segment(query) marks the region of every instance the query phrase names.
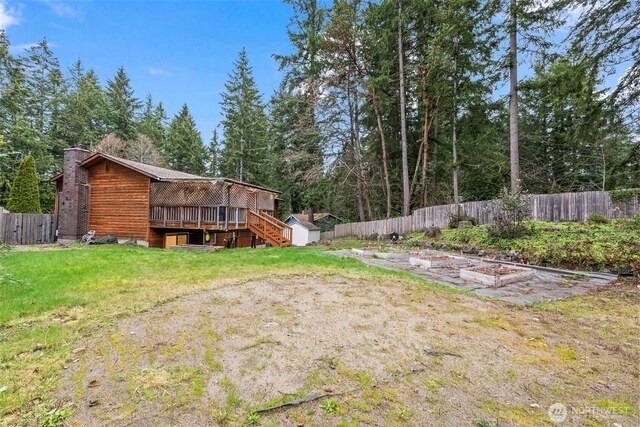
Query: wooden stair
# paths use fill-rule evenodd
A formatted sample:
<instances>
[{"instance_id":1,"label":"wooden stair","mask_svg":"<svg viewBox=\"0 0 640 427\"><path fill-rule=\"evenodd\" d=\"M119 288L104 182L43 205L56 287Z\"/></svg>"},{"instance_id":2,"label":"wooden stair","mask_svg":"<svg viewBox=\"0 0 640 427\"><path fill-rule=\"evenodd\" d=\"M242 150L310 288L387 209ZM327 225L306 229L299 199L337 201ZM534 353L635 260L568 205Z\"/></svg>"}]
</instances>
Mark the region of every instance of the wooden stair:
<instances>
[{"instance_id":1,"label":"wooden stair","mask_svg":"<svg viewBox=\"0 0 640 427\"><path fill-rule=\"evenodd\" d=\"M291 246L292 242L292 236L293 232L291 227L278 219L269 215L263 211L258 211L248 210L248 218L247 218L249 229L255 234L269 243L274 246L282 247Z\"/></svg>"}]
</instances>

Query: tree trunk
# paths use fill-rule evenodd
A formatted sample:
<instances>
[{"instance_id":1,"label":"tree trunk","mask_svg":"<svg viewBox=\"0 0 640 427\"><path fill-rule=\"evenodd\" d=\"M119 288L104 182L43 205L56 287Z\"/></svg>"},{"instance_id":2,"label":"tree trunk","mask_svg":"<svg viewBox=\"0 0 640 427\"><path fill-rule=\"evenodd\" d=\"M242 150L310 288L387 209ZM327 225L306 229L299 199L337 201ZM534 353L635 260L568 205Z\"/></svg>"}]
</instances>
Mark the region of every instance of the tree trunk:
<instances>
[{"instance_id":1,"label":"tree trunk","mask_svg":"<svg viewBox=\"0 0 640 427\"><path fill-rule=\"evenodd\" d=\"M398 44L399 66L399 80L400 102L401 141L402 155L402 169L403 191L403 204L402 215L406 216L410 214L410 187L408 165L408 148L406 124L406 109L404 73L403 43L402 32L402 0L398 0Z\"/></svg>"},{"instance_id":2,"label":"tree trunk","mask_svg":"<svg viewBox=\"0 0 640 427\"><path fill-rule=\"evenodd\" d=\"M364 207L367 207L368 219L372 218L371 206L369 198L369 184L367 176L367 171L364 164L364 159L360 135L359 105L359 98L357 85L354 84L354 103L355 107L354 112L354 121L355 139L358 156L358 163L360 178L362 185L362 192L363 208L362 221L366 221L366 218L364 214Z\"/></svg>"},{"instance_id":3,"label":"tree trunk","mask_svg":"<svg viewBox=\"0 0 640 427\"><path fill-rule=\"evenodd\" d=\"M510 0L510 41L509 45L510 57L510 103L509 107L510 115L510 158L511 180L511 191L517 191L519 184L519 152L518 129L518 121L517 78L518 65L517 62L517 14L516 10L517 4L517 0Z\"/></svg>"},{"instance_id":4,"label":"tree trunk","mask_svg":"<svg viewBox=\"0 0 640 427\"><path fill-rule=\"evenodd\" d=\"M452 151L454 167L453 170L453 182L454 202L456 206L455 212L459 214L459 205L460 201L459 197L458 178L458 172L457 139L457 111L458 107L457 100L457 66L458 40L456 37L454 48L454 65L453 88L453 108L452 131Z\"/></svg>"},{"instance_id":5,"label":"tree trunk","mask_svg":"<svg viewBox=\"0 0 640 427\"><path fill-rule=\"evenodd\" d=\"M392 206L391 199L391 191L388 167L388 163L386 149L386 140L382 120L382 116L378 102L376 92L374 87L367 84L365 80L365 72L354 54L350 50L348 53L362 84L366 88L376 117L377 127L381 140L383 171L385 186L384 190L386 197L386 216L387 218L391 217ZM372 218L370 206L369 208L369 214Z\"/></svg>"},{"instance_id":6,"label":"tree trunk","mask_svg":"<svg viewBox=\"0 0 640 427\"><path fill-rule=\"evenodd\" d=\"M391 217L391 210L392 206L391 201L391 189L388 168L388 164L386 148L386 140L383 126L381 113L374 90L372 88L371 93L372 104L376 118L378 130L380 135L382 152L383 174L384 175L386 199L387 204L386 215L387 219Z\"/></svg>"},{"instance_id":7,"label":"tree trunk","mask_svg":"<svg viewBox=\"0 0 640 427\"><path fill-rule=\"evenodd\" d=\"M420 207L424 207L428 204L426 202L428 167L428 158L429 136L429 132L431 124L431 120L429 108L429 95L426 86L427 82L424 80L423 97L423 103L425 107L423 130L422 157L422 171L420 189Z\"/></svg>"},{"instance_id":8,"label":"tree trunk","mask_svg":"<svg viewBox=\"0 0 640 427\"><path fill-rule=\"evenodd\" d=\"M348 86L347 91L350 123L351 137L351 141L355 163L356 177L356 194L358 214L361 222L365 222L364 194L363 175L364 169L362 163L362 155L360 147L359 136L358 109L357 89L352 91L351 82L347 82Z\"/></svg>"}]
</instances>

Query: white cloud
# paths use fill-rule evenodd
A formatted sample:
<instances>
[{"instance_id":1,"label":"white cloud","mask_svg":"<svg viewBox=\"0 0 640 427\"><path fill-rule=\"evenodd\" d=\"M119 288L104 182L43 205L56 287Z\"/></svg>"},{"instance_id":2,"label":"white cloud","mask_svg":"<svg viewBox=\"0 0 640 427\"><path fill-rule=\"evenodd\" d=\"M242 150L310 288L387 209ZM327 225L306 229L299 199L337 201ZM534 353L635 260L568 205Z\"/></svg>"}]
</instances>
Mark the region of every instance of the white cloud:
<instances>
[{"instance_id":1,"label":"white cloud","mask_svg":"<svg viewBox=\"0 0 640 427\"><path fill-rule=\"evenodd\" d=\"M25 44L14 45L10 45L9 49L11 53L15 54L20 53L29 49L36 46L38 44L36 43L23 43Z\"/></svg>"},{"instance_id":2,"label":"white cloud","mask_svg":"<svg viewBox=\"0 0 640 427\"><path fill-rule=\"evenodd\" d=\"M27 43L15 45L10 45L9 49L11 54L19 54L38 45L40 43L36 42L32 42L34 43ZM50 42L47 43L49 48L55 48L59 46L57 43L48 41Z\"/></svg>"},{"instance_id":3,"label":"white cloud","mask_svg":"<svg viewBox=\"0 0 640 427\"><path fill-rule=\"evenodd\" d=\"M18 25L20 22L20 18L22 6L21 4L17 7L10 7L5 4L5 2L0 0L0 29L5 29L13 25Z\"/></svg>"},{"instance_id":4,"label":"white cloud","mask_svg":"<svg viewBox=\"0 0 640 427\"><path fill-rule=\"evenodd\" d=\"M75 18L78 19L82 17L82 12L78 9L72 6L65 2L56 0L42 0L42 2L48 5L56 15L63 17Z\"/></svg>"},{"instance_id":5,"label":"white cloud","mask_svg":"<svg viewBox=\"0 0 640 427\"><path fill-rule=\"evenodd\" d=\"M149 73L154 76L162 76L169 77L173 75L170 71L163 68L152 67L148 69Z\"/></svg>"}]
</instances>

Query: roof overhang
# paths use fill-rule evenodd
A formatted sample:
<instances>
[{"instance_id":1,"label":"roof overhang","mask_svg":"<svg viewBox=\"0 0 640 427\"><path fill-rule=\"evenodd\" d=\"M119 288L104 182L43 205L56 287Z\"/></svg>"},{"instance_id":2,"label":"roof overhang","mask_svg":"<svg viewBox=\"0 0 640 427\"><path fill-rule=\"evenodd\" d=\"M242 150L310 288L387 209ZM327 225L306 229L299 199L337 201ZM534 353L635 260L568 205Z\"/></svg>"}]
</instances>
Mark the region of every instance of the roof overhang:
<instances>
[{"instance_id":1,"label":"roof overhang","mask_svg":"<svg viewBox=\"0 0 640 427\"><path fill-rule=\"evenodd\" d=\"M158 181L176 182L201 182L205 181L217 183L224 182L233 185L240 185L257 189L258 190L269 192L276 194L282 194L282 192L277 190L272 189L240 181L227 178L203 177L194 176L190 177L170 177L172 178L163 177L150 173L131 164L123 161L117 157L102 153L95 153L77 165L80 167L89 167L103 160L108 160ZM57 181L63 178L64 173L62 172L51 178L51 181Z\"/></svg>"}]
</instances>

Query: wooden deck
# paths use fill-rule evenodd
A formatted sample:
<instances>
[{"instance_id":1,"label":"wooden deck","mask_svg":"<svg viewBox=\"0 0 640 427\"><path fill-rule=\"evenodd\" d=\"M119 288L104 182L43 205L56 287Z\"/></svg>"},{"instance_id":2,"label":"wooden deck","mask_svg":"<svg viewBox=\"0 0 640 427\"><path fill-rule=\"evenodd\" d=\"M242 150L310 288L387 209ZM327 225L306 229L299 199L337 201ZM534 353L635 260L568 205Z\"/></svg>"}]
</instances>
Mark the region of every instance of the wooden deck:
<instances>
[{"instance_id":1,"label":"wooden deck","mask_svg":"<svg viewBox=\"0 0 640 427\"><path fill-rule=\"evenodd\" d=\"M273 246L292 246L293 231L291 227L273 216L269 212L262 210L257 211L243 208L227 208L220 206L193 206L165 207L151 206L149 214L149 223L151 228L166 229L222 231L249 230Z\"/></svg>"}]
</instances>

